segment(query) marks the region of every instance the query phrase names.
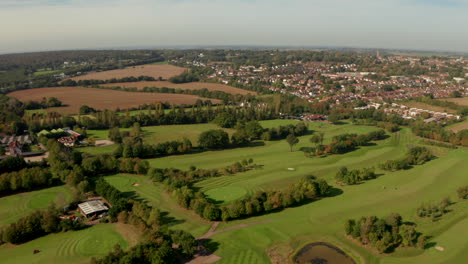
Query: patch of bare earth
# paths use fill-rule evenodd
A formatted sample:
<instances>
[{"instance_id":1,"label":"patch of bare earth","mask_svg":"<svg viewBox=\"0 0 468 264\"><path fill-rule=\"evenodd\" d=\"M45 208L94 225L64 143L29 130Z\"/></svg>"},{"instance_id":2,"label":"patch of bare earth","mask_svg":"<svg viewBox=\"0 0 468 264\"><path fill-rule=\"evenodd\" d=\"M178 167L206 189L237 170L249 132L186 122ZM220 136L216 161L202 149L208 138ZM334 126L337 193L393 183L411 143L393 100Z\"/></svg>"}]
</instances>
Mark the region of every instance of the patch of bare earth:
<instances>
[{"instance_id":1,"label":"patch of bare earth","mask_svg":"<svg viewBox=\"0 0 468 264\"><path fill-rule=\"evenodd\" d=\"M128 242L130 247L137 245L140 241L140 239L142 232L139 230L133 225L118 222L113 224L118 232L122 235L124 239Z\"/></svg>"},{"instance_id":2,"label":"patch of bare earth","mask_svg":"<svg viewBox=\"0 0 468 264\"><path fill-rule=\"evenodd\" d=\"M139 106L143 104L164 103L177 104L175 105L193 104L199 99L204 101L209 100L215 104L221 103L221 100L209 99L192 95L178 94L152 93L130 92L119 91L104 89L77 87L56 87L52 88L40 88L17 91L8 94L8 96L14 97L19 100L25 102L30 100L39 101L44 97L57 97L65 106L46 109L50 111L68 114L78 113L81 106L86 105L99 110L109 109L114 110L118 108L125 109Z\"/></svg>"},{"instance_id":3,"label":"patch of bare earth","mask_svg":"<svg viewBox=\"0 0 468 264\"><path fill-rule=\"evenodd\" d=\"M131 88L135 88L140 90L146 87L155 87L160 88L164 87L185 90L199 90L205 88L211 91L221 91L232 94L239 94L243 95L250 94L258 94L255 92L246 90L222 84L218 83L212 83L196 82L177 84L166 81L143 81L141 82L114 83L104 84L100 86L105 87L114 87Z\"/></svg>"},{"instance_id":4,"label":"patch of bare earth","mask_svg":"<svg viewBox=\"0 0 468 264\"><path fill-rule=\"evenodd\" d=\"M45 152L44 154L37 156L28 157L24 157L24 160L27 162L40 162L44 159L48 158L49 152Z\"/></svg>"},{"instance_id":5,"label":"patch of bare earth","mask_svg":"<svg viewBox=\"0 0 468 264\"><path fill-rule=\"evenodd\" d=\"M266 252L269 257L272 264L281 264L290 263L289 255L290 257L294 252L294 251L289 245L285 244L280 244L266 250Z\"/></svg>"},{"instance_id":6,"label":"patch of bare earth","mask_svg":"<svg viewBox=\"0 0 468 264\"><path fill-rule=\"evenodd\" d=\"M109 140L96 140L95 145L96 147L100 147L109 146L114 144L114 142Z\"/></svg>"},{"instance_id":7,"label":"patch of bare earth","mask_svg":"<svg viewBox=\"0 0 468 264\"><path fill-rule=\"evenodd\" d=\"M165 64L149 64L147 65L132 66L123 69L119 69L99 72L90 73L70 78L69 79L77 81L82 80L109 80L114 78L119 79L127 77L131 77L148 76L152 77L156 79L160 77L166 79L180 74L187 70L187 69L181 67Z\"/></svg>"}]
</instances>

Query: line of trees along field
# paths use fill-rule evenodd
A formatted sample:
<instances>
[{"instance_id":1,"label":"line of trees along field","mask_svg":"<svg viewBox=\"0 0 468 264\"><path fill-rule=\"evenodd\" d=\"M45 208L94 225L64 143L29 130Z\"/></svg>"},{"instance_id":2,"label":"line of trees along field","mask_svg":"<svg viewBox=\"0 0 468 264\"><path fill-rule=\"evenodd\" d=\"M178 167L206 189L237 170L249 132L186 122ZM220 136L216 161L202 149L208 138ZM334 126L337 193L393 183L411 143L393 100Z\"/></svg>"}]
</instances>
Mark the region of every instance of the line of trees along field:
<instances>
[{"instance_id":1,"label":"line of trees along field","mask_svg":"<svg viewBox=\"0 0 468 264\"><path fill-rule=\"evenodd\" d=\"M290 185L284 190L280 190L260 191L253 195L249 195L226 206L220 206L206 197L204 193L193 188L193 183L207 178L216 177L238 173L258 167L253 164L253 160L244 160L220 169L199 169L193 168L189 171L183 171L175 169L151 169L147 175L156 182L163 183L174 196L179 204L183 207L192 210L205 219L214 221L219 220L225 221L248 217L267 213L277 210L313 201L330 195L331 187L323 180L310 176L304 178L298 182Z\"/></svg>"}]
</instances>

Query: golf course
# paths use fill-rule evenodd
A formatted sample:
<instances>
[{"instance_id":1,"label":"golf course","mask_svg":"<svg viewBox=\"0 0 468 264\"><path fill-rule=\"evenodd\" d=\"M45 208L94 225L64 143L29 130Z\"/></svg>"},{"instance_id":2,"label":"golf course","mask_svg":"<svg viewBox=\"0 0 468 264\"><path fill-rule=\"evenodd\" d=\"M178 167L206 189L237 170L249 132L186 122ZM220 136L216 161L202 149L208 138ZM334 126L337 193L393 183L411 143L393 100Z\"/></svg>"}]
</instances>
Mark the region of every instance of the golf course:
<instances>
[{"instance_id":1,"label":"golf course","mask_svg":"<svg viewBox=\"0 0 468 264\"><path fill-rule=\"evenodd\" d=\"M363 134L378 130L378 127L355 125L345 122L339 125L316 122L308 122L309 134L298 137L299 141L291 153L286 140L254 141L251 146L214 151L196 152L192 154L167 156L147 160L152 168L175 168L188 171L191 166L205 169L222 168L238 161L250 158L257 165L255 169L230 175L210 178L196 182L195 187L200 189L206 196L220 204L227 204L261 190L281 190L307 176L314 176L325 180L335 188L331 196L316 201L254 217L219 223L217 230L227 230L209 236L209 249L221 259L215 263L232 264L255 263L283 263L291 260L293 255L305 245L314 242L325 242L335 245L359 263L464 263L468 257L467 225L468 221L468 202L458 199L456 189L468 183L466 164L468 157L468 149L462 147L455 149L426 145L406 127L395 133L388 133L386 138L358 148L345 154L306 157L300 148L313 146L309 139L313 132L324 132L324 144L330 143L333 136L346 133ZM48 235L20 245L0 245L0 256L9 261L1 263L87 263L91 257L98 257L108 253L117 242L125 249L131 244L131 239L114 224L99 224L82 230ZM181 229L189 232L196 237L201 237L209 231L213 223L178 205L170 192L161 183L155 183L145 175L119 173L103 177L106 181L130 198L159 209L162 214L162 221L172 229ZM413 248L398 248L393 253L381 254L369 247L364 247L346 237L344 230L345 220L374 215L382 218L395 212L416 225L418 230L430 238L425 250ZM68 198L71 194L65 187L60 186L22 194L16 194L0 198L0 226L11 223L35 209L46 208L50 202ZM218 127L212 124L142 127L145 142L155 144L166 141L189 138L196 147L198 135L204 131ZM436 157L423 165L416 165L409 169L392 172L379 169L378 165L384 161L402 158L410 147L425 145ZM376 169L377 178L356 185L342 186L335 182L335 174L343 165L352 170L372 167ZM419 218L416 214L417 207L424 203L436 203L447 197L452 201L448 212L435 222L428 218ZM266 129L299 122L292 120L270 120L259 122ZM79 151L95 154L111 152L114 146L83 148ZM107 139L108 130L92 130L87 134L100 139ZM41 253L33 255L33 249L39 249Z\"/></svg>"}]
</instances>

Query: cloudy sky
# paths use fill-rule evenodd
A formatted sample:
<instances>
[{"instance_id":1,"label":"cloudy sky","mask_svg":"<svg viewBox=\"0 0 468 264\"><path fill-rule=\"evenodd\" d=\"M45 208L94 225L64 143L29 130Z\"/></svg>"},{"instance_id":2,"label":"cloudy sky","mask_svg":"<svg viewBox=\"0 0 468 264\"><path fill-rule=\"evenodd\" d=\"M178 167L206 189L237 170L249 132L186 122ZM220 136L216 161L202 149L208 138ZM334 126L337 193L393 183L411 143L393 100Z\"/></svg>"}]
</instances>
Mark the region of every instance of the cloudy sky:
<instances>
[{"instance_id":1,"label":"cloudy sky","mask_svg":"<svg viewBox=\"0 0 468 264\"><path fill-rule=\"evenodd\" d=\"M304 46L328 46L460 51L468 52L468 0L0 0L0 53L63 49L129 47L142 46L233 45Z\"/></svg>"}]
</instances>

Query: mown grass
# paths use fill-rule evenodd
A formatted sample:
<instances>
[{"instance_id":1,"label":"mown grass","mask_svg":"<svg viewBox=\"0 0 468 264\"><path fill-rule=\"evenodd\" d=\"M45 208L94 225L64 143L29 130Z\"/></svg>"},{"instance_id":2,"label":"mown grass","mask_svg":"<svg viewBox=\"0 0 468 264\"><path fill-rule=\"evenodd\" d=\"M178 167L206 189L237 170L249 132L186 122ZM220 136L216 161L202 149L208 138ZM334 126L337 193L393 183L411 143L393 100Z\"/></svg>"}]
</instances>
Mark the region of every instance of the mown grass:
<instances>
[{"instance_id":1,"label":"mown grass","mask_svg":"<svg viewBox=\"0 0 468 264\"><path fill-rule=\"evenodd\" d=\"M412 134L409 129L403 129L386 139L343 155L334 155L323 158L306 158L298 149L303 146L310 146L307 136L301 137L295 152L289 152L285 140L269 142L262 146L207 152L192 155L174 156L150 160L151 164L156 167L172 167L187 169L192 165L203 168L216 168L225 166L245 158L252 158L264 168L234 175L209 179L196 184L211 198L227 202L258 190L282 188L306 175L314 175L325 179L339 189L335 196L301 206L266 215L221 224L220 229L231 226L264 220L273 220L272 222L234 230L216 235L212 238L214 243L219 243L216 254L222 257L220 263L270 263L265 250L278 245L286 245L292 252L308 241L328 241L339 245L352 255L362 259L363 263L463 263L468 257L468 243L459 237L468 216L468 202L458 201L455 192L458 187L468 184L464 164L468 158L468 150L463 148L452 150L429 146L438 156L434 160L406 171L390 172L377 171L381 177L355 186L337 186L333 179L338 167L345 166L351 169L375 166L386 160L404 157L408 147L418 145L420 139ZM343 228L345 219L371 215L384 216L393 212L399 212L406 220L417 223L419 231L433 237L426 251L414 249L400 249L391 255L381 255L350 242L344 235ZM450 212L439 221L434 223L415 217L416 209L422 202L437 202L448 196L456 202ZM346 124L338 126L328 124L310 123L310 129L325 132L326 144L332 136L343 133L366 133L377 128ZM261 122L265 126L273 126L295 121L285 120ZM445 251L441 252L434 249L434 244L444 247Z\"/></svg>"},{"instance_id":2,"label":"mown grass","mask_svg":"<svg viewBox=\"0 0 468 264\"><path fill-rule=\"evenodd\" d=\"M211 237L216 254L223 258L218 263L271 263L266 251L273 247L285 248L283 254L290 254L309 241L326 241L337 245L363 263L465 263L468 258L468 242L466 238L468 219L468 202L456 199L456 189L468 183L465 165L468 158L468 149L462 148L453 150L429 146L438 156L434 160L406 171L390 172L377 171L381 175L377 179L353 186L337 186L332 179L339 167L344 166L353 169L374 166L386 160L404 157L409 146L419 145L420 139L414 136L409 129L403 129L387 138L343 155L333 155L322 158L306 158L298 148L311 145L308 140L311 135L303 136L293 152L289 152L289 147L284 140L268 142L262 145L243 148L167 157L149 160L152 166L160 168L174 167L186 170L192 165L202 168L221 168L243 159L251 158L264 168L233 175L204 180L196 185L211 197L227 203L244 195L258 190L282 188L306 175L314 175L325 179L337 189L332 197L265 215L220 224L219 229L264 220L273 221L220 233ZM425 251L414 249L399 249L393 254L381 255L353 243L344 236L344 223L346 219L372 215L385 216L393 212L399 212L405 220L416 223L418 231L432 237ZM164 222L170 224L171 228L187 230L198 237L209 229L210 223L177 205L161 185L153 184L146 176L119 174L105 177L107 181L131 197L144 200L164 212ZM16 250L8 245L0 246L0 256L10 261L15 254L21 257L17 263L31 263L78 262L87 258L79 251L70 249L65 258L57 253L61 243L50 244L53 236L63 236L55 240L73 240L73 232L48 236L20 246ZM421 203L438 202L448 196L456 203L449 207L450 212L436 222L416 217L416 209ZM335 135L345 133L366 133L378 128L348 124L338 125L310 123L309 128L316 131L323 131L326 137L325 144ZM263 127L273 127L297 121L287 120L262 121ZM47 246L46 257L32 255L32 250L45 248L40 243L28 245L40 240ZM95 243L89 254L103 254L104 250ZM435 250L435 245L443 247L444 251ZM180 126L171 126L174 134ZM95 232L82 239L94 236ZM169 128L165 134L171 134ZM108 233L104 232L103 240Z\"/></svg>"},{"instance_id":3,"label":"mown grass","mask_svg":"<svg viewBox=\"0 0 468 264\"><path fill-rule=\"evenodd\" d=\"M54 203L58 206L62 206L68 203L71 198L71 190L66 186L59 186L31 192L29 192L16 194L3 197L0 198L0 228L5 225L12 223L24 216L35 210L48 208L49 204Z\"/></svg>"},{"instance_id":4,"label":"mown grass","mask_svg":"<svg viewBox=\"0 0 468 264\"><path fill-rule=\"evenodd\" d=\"M195 124L193 125L170 125L154 126L142 127L144 144L156 144L171 141L180 141L187 137L192 142L193 146L198 146L198 137L203 132L212 129L221 129L214 124ZM93 154L100 154L109 153L113 151L117 148L116 144L111 146L99 147L89 147L78 149L81 151ZM88 130L87 133L88 137L94 137L99 140L108 138L108 130ZM234 133L234 129L223 129L231 135ZM120 131L130 131L132 128L124 128Z\"/></svg>"},{"instance_id":5,"label":"mown grass","mask_svg":"<svg viewBox=\"0 0 468 264\"><path fill-rule=\"evenodd\" d=\"M123 249L127 248L128 243L116 229L113 224L99 224L83 230L52 234L48 235L20 245L15 245L7 244L0 246L0 255L2 264L33 263L74 263L78 264L85 263L89 263L91 257L98 257L103 256L113 249L113 246L118 243ZM41 251L38 254L32 254L36 249Z\"/></svg>"},{"instance_id":6,"label":"mown grass","mask_svg":"<svg viewBox=\"0 0 468 264\"><path fill-rule=\"evenodd\" d=\"M192 233L195 236L200 236L206 232L210 228L210 223L201 218L194 213L180 207L164 189L162 185L155 184L145 176L128 174L119 174L105 177L106 181L127 195L127 196L137 200L142 200L148 203L148 205L159 209L163 214L163 223L168 225L172 228L185 230Z\"/></svg>"}]
</instances>

